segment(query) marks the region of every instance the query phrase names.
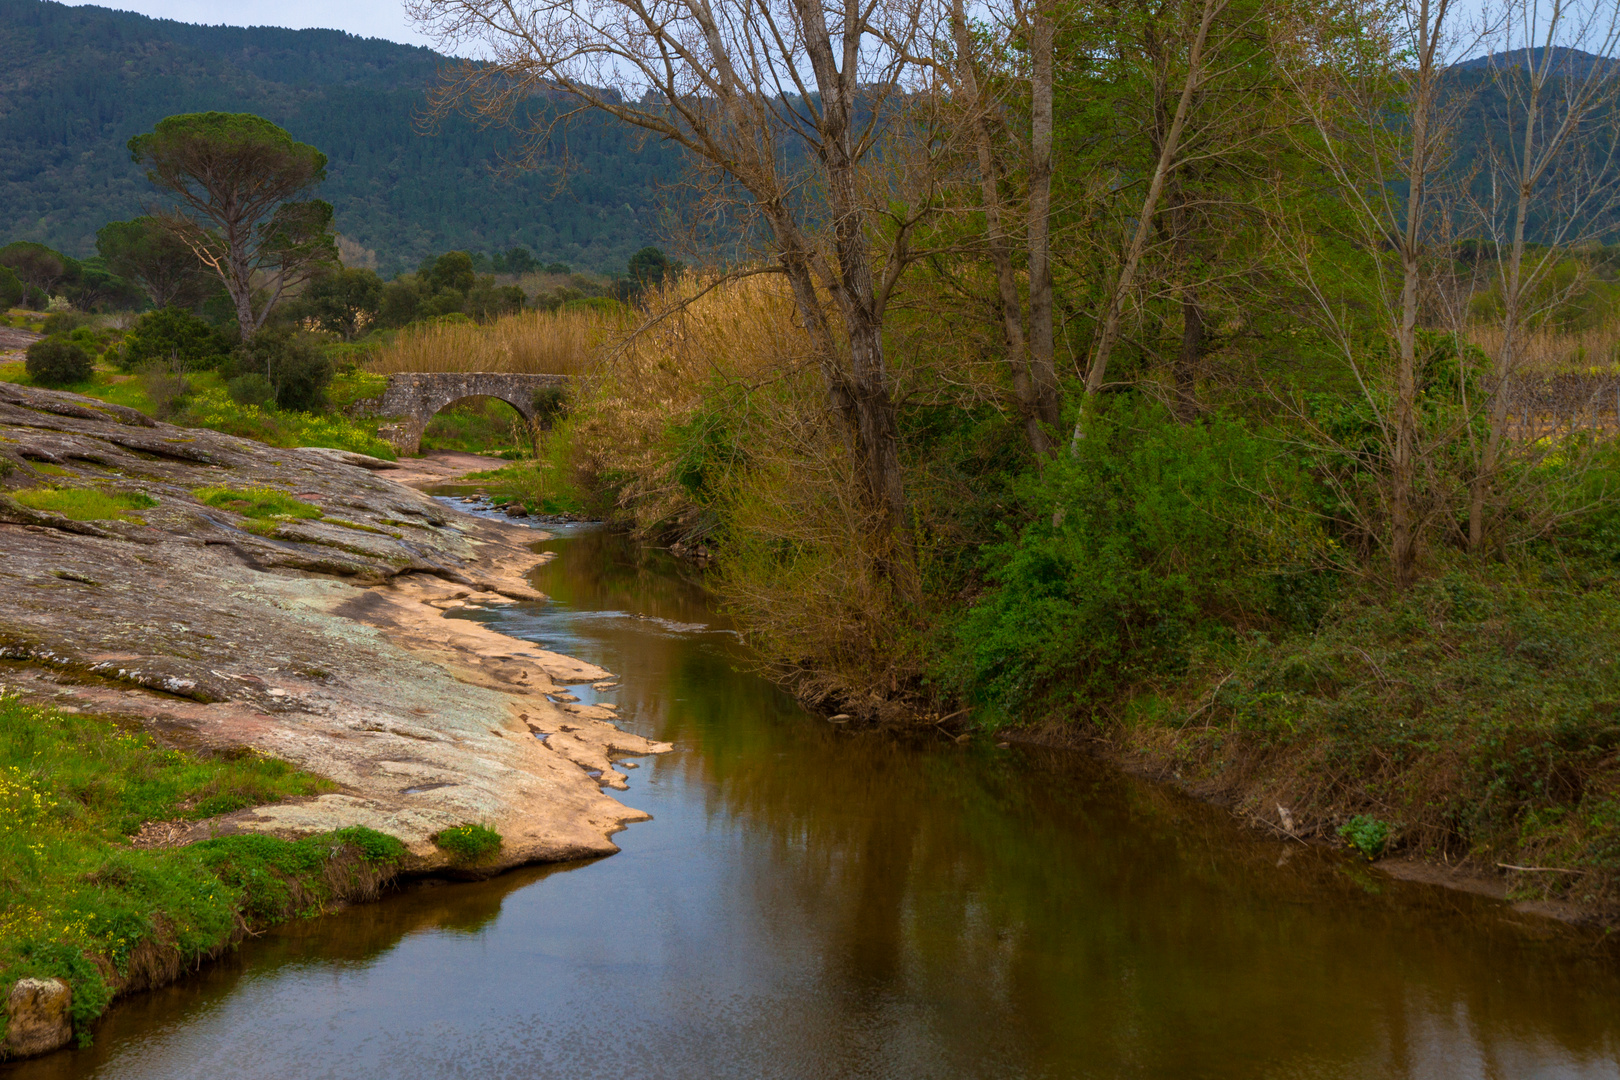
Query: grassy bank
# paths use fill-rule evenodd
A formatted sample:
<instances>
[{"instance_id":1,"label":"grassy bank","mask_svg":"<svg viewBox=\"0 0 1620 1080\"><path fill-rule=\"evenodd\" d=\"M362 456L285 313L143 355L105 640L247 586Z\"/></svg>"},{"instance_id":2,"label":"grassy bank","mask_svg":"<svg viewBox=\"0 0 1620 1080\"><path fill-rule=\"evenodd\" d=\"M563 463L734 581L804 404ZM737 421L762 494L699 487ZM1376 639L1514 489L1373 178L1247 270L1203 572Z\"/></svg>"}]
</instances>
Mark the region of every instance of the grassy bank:
<instances>
[{"instance_id":1,"label":"grassy bank","mask_svg":"<svg viewBox=\"0 0 1620 1080\"><path fill-rule=\"evenodd\" d=\"M180 848L145 848L131 844L146 823L194 821L238 809L331 790L332 784L253 751L211 759L159 746L138 729L103 718L26 704L15 696L0 696L0 996L20 977L57 977L70 983L75 1034L82 1044L91 1038L94 1022L117 995L163 984L238 940L245 931L319 913L337 902L372 898L396 873L405 849L397 840L360 827L291 842L253 834L219 836Z\"/></svg>"}]
</instances>

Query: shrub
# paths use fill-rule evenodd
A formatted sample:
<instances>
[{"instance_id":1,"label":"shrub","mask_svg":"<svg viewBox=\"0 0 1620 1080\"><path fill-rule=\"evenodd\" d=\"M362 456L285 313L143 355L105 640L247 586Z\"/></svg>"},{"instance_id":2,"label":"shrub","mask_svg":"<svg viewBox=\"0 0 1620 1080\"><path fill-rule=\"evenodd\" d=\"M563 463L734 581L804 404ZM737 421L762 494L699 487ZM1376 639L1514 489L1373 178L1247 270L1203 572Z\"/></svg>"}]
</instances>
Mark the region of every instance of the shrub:
<instances>
[{"instance_id":1,"label":"shrub","mask_svg":"<svg viewBox=\"0 0 1620 1080\"><path fill-rule=\"evenodd\" d=\"M155 414L159 419L170 420L179 412L193 389L190 382L169 361L149 360L138 367L138 380L141 387L153 404Z\"/></svg>"},{"instance_id":2,"label":"shrub","mask_svg":"<svg viewBox=\"0 0 1620 1080\"><path fill-rule=\"evenodd\" d=\"M1292 493L1286 502L1298 506L1300 481L1269 443L1218 417L1196 426L1175 425L1156 404L1124 404L1099 422L1074 456L1064 456L1026 483L1022 496L1031 518L1016 540L989 549L984 570L997 587L972 607L955 629L956 645L939 671L942 681L957 683L994 723L1020 720L1027 711L1077 705L1082 716L1143 681L1180 675L1195 641L1235 625L1309 624L1324 612L1330 589L1303 587L1324 547L1318 525L1305 513L1277 510L1252 492Z\"/></svg>"},{"instance_id":3,"label":"shrub","mask_svg":"<svg viewBox=\"0 0 1620 1080\"><path fill-rule=\"evenodd\" d=\"M256 372L248 372L227 381L227 391L232 400L243 405L265 406L271 403L275 396L274 389L266 376Z\"/></svg>"},{"instance_id":4,"label":"shrub","mask_svg":"<svg viewBox=\"0 0 1620 1080\"><path fill-rule=\"evenodd\" d=\"M93 361L82 347L61 337L51 337L35 343L29 347L26 353L25 368L30 379L43 386L62 386L87 380L93 375Z\"/></svg>"},{"instance_id":5,"label":"shrub","mask_svg":"<svg viewBox=\"0 0 1620 1080\"><path fill-rule=\"evenodd\" d=\"M432 838L434 844L451 855L455 861L464 863L476 861L492 854L498 850L502 841L500 834L480 824L468 823L438 832Z\"/></svg>"},{"instance_id":6,"label":"shrub","mask_svg":"<svg viewBox=\"0 0 1620 1080\"><path fill-rule=\"evenodd\" d=\"M66 335L79 328L83 327L89 320L81 314L73 312L58 312L48 315L44 321L42 330L47 336Z\"/></svg>"},{"instance_id":7,"label":"shrub","mask_svg":"<svg viewBox=\"0 0 1620 1080\"><path fill-rule=\"evenodd\" d=\"M227 352L227 343L206 321L177 308L169 307L146 313L139 318L123 343L122 362L126 368L133 368L143 363L154 361L168 364L181 371L203 370L217 366Z\"/></svg>"},{"instance_id":8,"label":"shrub","mask_svg":"<svg viewBox=\"0 0 1620 1080\"><path fill-rule=\"evenodd\" d=\"M133 518L133 512L156 505L156 501L143 493L129 493L78 488L38 488L17 491L11 494L20 503L34 509L57 513L72 520L83 521Z\"/></svg>"},{"instance_id":9,"label":"shrub","mask_svg":"<svg viewBox=\"0 0 1620 1080\"><path fill-rule=\"evenodd\" d=\"M1367 815L1355 815L1339 828L1338 835L1369 859L1375 859L1383 852L1388 840L1390 829L1386 823Z\"/></svg>"},{"instance_id":10,"label":"shrub","mask_svg":"<svg viewBox=\"0 0 1620 1080\"><path fill-rule=\"evenodd\" d=\"M233 363L237 376L255 374L263 376L272 388L275 403L280 409L316 412L325 407L325 390L333 375L332 365L313 336L279 329L264 329L238 347L233 354Z\"/></svg>"}]
</instances>

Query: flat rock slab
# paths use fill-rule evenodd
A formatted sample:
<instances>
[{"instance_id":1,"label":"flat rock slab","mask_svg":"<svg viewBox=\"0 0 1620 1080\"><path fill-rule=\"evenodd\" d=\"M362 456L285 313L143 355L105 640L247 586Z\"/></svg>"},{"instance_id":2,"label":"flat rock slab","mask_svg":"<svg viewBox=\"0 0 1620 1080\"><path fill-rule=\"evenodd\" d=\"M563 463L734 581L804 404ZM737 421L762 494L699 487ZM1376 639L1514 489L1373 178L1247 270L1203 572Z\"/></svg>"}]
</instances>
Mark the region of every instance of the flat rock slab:
<instances>
[{"instance_id":1,"label":"flat rock slab","mask_svg":"<svg viewBox=\"0 0 1620 1080\"><path fill-rule=\"evenodd\" d=\"M279 449L205 430L176 428L89 398L0 384L0 682L56 704L136 719L166 743L208 751L252 747L337 782L340 791L150 832L171 844L243 829L293 837L359 823L399 837L410 850L413 870L433 870L450 864L429 838L443 828L472 820L502 833L502 851L479 870L611 853L611 833L645 816L604 793L603 785L623 787L617 756L662 752L670 746L619 731L608 719L568 712L545 697L571 683L600 682L611 673L446 614L458 607L541 599L522 576L545 557L532 552L535 531L460 514L362 465L326 453ZM49 485L144 493L157 502L125 521L76 522L22 505L10 492ZM196 487L275 487L323 509L322 519L256 523L198 501Z\"/></svg>"}]
</instances>

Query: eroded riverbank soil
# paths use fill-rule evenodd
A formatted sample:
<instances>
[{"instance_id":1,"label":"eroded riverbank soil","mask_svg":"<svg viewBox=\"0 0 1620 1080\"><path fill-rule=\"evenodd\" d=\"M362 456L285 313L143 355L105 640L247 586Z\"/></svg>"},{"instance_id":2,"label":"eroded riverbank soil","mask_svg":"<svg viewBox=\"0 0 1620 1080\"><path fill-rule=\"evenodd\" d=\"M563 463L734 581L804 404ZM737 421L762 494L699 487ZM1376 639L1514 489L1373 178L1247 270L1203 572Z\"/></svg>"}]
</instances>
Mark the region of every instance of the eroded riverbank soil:
<instances>
[{"instance_id":1,"label":"eroded riverbank soil","mask_svg":"<svg viewBox=\"0 0 1620 1080\"><path fill-rule=\"evenodd\" d=\"M538 561L534 531L462 515L391 479L384 463L332 451L277 449L210 431L177 428L93 399L0 382L0 683L54 705L134 719L168 744L220 751L251 747L338 782L342 790L316 798L255 808L162 834L168 844L242 829L292 837L361 824L401 838L411 851L410 871L427 872L450 865L429 837L463 821L486 823L504 836L500 854L480 870L613 853L612 832L646 816L603 793L601 785L623 786L616 756L661 752L669 746L619 731L605 710L553 703L545 693L608 677L602 669L443 615L459 605L541 598L522 578ZM18 502L15 492L46 487L82 488L155 500L120 520L77 521ZM201 501L199 488L273 488L321 509L320 519L249 520Z\"/></svg>"}]
</instances>

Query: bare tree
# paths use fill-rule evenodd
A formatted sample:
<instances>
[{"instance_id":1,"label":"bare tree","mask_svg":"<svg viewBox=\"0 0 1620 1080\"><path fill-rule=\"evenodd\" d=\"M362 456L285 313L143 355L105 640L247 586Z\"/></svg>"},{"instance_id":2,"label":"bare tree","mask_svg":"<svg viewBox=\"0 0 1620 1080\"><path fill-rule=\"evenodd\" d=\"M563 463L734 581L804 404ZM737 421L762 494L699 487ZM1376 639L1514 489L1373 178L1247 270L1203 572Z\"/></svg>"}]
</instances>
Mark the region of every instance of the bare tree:
<instances>
[{"instance_id":1,"label":"bare tree","mask_svg":"<svg viewBox=\"0 0 1620 1080\"><path fill-rule=\"evenodd\" d=\"M1510 452L1508 421L1532 328L1562 297L1547 288L1552 272L1570 250L1613 230L1611 217L1620 206L1620 5L1611 0L1506 0L1502 13L1501 48L1488 59L1491 82L1499 94L1500 114L1486 118L1490 140L1479 166L1482 192L1470 200L1478 227L1493 251L1500 305L1498 337L1483 403L1490 420L1469 492L1468 549L1482 551L1489 539L1488 511Z\"/></svg>"},{"instance_id":2,"label":"bare tree","mask_svg":"<svg viewBox=\"0 0 1620 1080\"><path fill-rule=\"evenodd\" d=\"M463 64L438 100L441 108L459 107L508 122L538 94L600 111L681 146L746 194L770 235L775 258L815 347L831 408L840 417L879 528L910 549L893 394L882 334L886 305L912 258L913 233L931 208L894 210L895 202L875 199L870 167L895 121L923 11L919 0L769 0L410 0L409 9L419 23L447 42L482 42L487 62ZM555 118L529 130L536 141L551 136ZM881 231L872 227L882 213L890 214Z\"/></svg>"},{"instance_id":3,"label":"bare tree","mask_svg":"<svg viewBox=\"0 0 1620 1080\"><path fill-rule=\"evenodd\" d=\"M1299 282L1313 300L1319 320L1353 372L1377 425L1379 450L1375 458L1360 457L1364 466L1377 474L1388 525L1387 545L1395 581L1404 588L1413 579L1422 533L1448 500L1420 495L1420 478L1440 439L1424 439L1419 424L1418 332L1441 235L1448 230L1435 187L1443 177L1460 100L1444 82L1451 60L1470 51L1478 39L1459 35L1453 0L1353 0L1349 4L1323 9L1291 28L1282 70L1309 119L1309 137L1297 145L1331 179L1349 214L1344 239L1365 259L1372 282L1364 297L1390 347L1390 364L1375 346L1371 356L1342 282L1328 284L1310 249L1309 237L1321 231L1282 217L1283 244L1294 247Z\"/></svg>"}]
</instances>

